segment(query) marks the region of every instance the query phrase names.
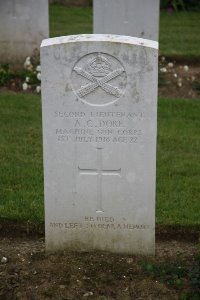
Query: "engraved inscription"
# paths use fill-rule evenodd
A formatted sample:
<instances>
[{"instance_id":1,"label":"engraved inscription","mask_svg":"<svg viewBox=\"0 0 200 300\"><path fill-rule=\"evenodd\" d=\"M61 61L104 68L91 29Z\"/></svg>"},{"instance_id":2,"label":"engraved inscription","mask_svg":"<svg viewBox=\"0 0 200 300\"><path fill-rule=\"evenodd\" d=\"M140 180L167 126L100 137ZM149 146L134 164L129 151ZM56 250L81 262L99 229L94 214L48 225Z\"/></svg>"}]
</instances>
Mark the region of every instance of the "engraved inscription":
<instances>
[{"instance_id":1,"label":"engraved inscription","mask_svg":"<svg viewBox=\"0 0 200 300\"><path fill-rule=\"evenodd\" d=\"M81 58L75 65L72 71L72 84L73 90L77 96L81 101L90 105L97 106L103 106L114 102L123 95L125 89L126 83L126 73L124 68L118 59L108 54L102 53L91 53Z\"/></svg>"},{"instance_id":2,"label":"engraved inscription","mask_svg":"<svg viewBox=\"0 0 200 300\"><path fill-rule=\"evenodd\" d=\"M75 229L93 229L112 230L146 230L151 229L151 226L144 224L121 223L113 222L98 222L98 220L93 222L86 220L84 221L86 222L67 222L63 223L57 222L50 222L49 225L51 228L58 229L74 230Z\"/></svg>"},{"instance_id":3,"label":"engraved inscription","mask_svg":"<svg viewBox=\"0 0 200 300\"><path fill-rule=\"evenodd\" d=\"M97 167L93 169L89 169L85 168L85 169L78 167L79 174L82 175L96 175L97 177L97 208L96 212L98 213L102 213L103 212L102 203L102 176L107 175L120 176L121 178L121 169L122 168L113 170L109 169L103 169L102 164L102 152L103 148L96 148L97 152Z\"/></svg>"},{"instance_id":4,"label":"engraved inscription","mask_svg":"<svg viewBox=\"0 0 200 300\"><path fill-rule=\"evenodd\" d=\"M140 121L143 121L144 117L144 113L142 112L106 111L96 111L98 112L88 111L85 112L81 111L55 111L53 117L66 120L68 125L66 129L65 127L60 128L56 128L55 132L57 139L57 141L61 142L88 143L110 143L137 144L142 143L143 134L140 128Z\"/></svg>"}]
</instances>

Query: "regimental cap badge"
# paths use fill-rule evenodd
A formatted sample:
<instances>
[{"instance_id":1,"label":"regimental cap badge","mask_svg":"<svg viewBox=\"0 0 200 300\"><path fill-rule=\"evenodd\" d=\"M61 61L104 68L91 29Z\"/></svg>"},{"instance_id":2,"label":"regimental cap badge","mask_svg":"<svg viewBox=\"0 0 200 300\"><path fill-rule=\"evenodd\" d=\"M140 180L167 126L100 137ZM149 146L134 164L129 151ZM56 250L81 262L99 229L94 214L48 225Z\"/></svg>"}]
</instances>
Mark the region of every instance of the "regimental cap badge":
<instances>
[{"instance_id":1,"label":"regimental cap badge","mask_svg":"<svg viewBox=\"0 0 200 300\"><path fill-rule=\"evenodd\" d=\"M117 99L121 97L125 89L126 83L126 74L125 70L123 66L119 60L113 56L105 53L99 52L94 52L86 55L79 59L74 66L72 70L73 89L75 93L83 102L88 104L102 106L107 104L114 103ZM105 94L109 94L111 98L107 95Z\"/></svg>"},{"instance_id":2,"label":"regimental cap badge","mask_svg":"<svg viewBox=\"0 0 200 300\"><path fill-rule=\"evenodd\" d=\"M92 75L96 77L103 77L112 72L111 65L111 63L103 56L99 53L93 59L89 60L85 68L86 71Z\"/></svg>"}]
</instances>

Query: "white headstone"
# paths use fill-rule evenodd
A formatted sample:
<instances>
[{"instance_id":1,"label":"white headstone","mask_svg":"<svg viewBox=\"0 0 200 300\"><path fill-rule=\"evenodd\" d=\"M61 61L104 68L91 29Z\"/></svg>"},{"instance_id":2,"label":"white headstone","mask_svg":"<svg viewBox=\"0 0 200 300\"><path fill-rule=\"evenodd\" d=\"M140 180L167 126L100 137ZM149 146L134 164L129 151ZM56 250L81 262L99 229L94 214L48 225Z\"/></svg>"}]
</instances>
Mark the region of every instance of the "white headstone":
<instances>
[{"instance_id":1,"label":"white headstone","mask_svg":"<svg viewBox=\"0 0 200 300\"><path fill-rule=\"evenodd\" d=\"M41 47L42 79L43 138L44 152L45 204L46 246L47 250L91 250L96 249L122 253L139 253L150 254L154 253L155 209L156 136L157 94L157 42L141 39L122 36L102 35L81 35L55 38L44 40Z\"/></svg>"},{"instance_id":2,"label":"white headstone","mask_svg":"<svg viewBox=\"0 0 200 300\"><path fill-rule=\"evenodd\" d=\"M142 38L149 39L157 41L159 32L159 0L93 0L93 32L96 34L118 34L132 36Z\"/></svg>"},{"instance_id":3,"label":"white headstone","mask_svg":"<svg viewBox=\"0 0 200 300\"><path fill-rule=\"evenodd\" d=\"M41 42L44 38L49 38L48 7L48 0L0 0L0 63L4 63L6 62L10 63L21 64L27 56L33 55L34 50L37 49L39 50Z\"/></svg>"}]
</instances>

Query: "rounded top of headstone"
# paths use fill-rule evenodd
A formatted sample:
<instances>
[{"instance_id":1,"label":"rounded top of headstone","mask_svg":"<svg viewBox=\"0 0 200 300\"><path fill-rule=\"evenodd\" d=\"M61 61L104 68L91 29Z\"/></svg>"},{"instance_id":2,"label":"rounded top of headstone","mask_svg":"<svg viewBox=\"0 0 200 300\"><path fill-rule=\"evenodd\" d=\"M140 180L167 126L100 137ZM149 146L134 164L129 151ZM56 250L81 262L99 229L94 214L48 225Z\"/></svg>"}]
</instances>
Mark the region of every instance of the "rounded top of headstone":
<instances>
[{"instance_id":1,"label":"rounded top of headstone","mask_svg":"<svg viewBox=\"0 0 200 300\"><path fill-rule=\"evenodd\" d=\"M45 47L68 43L85 42L94 42L92 41L101 42L107 42L120 43L136 45L146 47L157 49L158 49L158 42L151 40L145 39L129 36L116 35L108 34L82 34L80 35L74 35L64 36L53 38L43 40L41 46L42 48Z\"/></svg>"}]
</instances>

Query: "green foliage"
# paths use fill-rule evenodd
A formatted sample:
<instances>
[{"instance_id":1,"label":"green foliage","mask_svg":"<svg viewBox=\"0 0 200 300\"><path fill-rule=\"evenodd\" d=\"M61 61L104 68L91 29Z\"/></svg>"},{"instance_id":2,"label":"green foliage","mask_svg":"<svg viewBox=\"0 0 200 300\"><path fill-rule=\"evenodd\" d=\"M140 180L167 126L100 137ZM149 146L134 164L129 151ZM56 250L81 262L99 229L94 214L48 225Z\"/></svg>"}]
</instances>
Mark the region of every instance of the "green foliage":
<instances>
[{"instance_id":1,"label":"green foliage","mask_svg":"<svg viewBox=\"0 0 200 300\"><path fill-rule=\"evenodd\" d=\"M14 78L15 75L14 74L10 69L9 64L0 64L0 86L3 86L7 84L10 80Z\"/></svg>"},{"instance_id":2,"label":"green foliage","mask_svg":"<svg viewBox=\"0 0 200 300\"><path fill-rule=\"evenodd\" d=\"M151 274L155 278L162 283L182 291L181 300L200 300L200 252L194 260L188 266L188 263L180 261L177 259L176 263L167 263L158 264L149 262L147 263L142 263L144 270Z\"/></svg>"},{"instance_id":3,"label":"green foliage","mask_svg":"<svg viewBox=\"0 0 200 300\"><path fill-rule=\"evenodd\" d=\"M200 1L198 0L184 0L185 2L185 7L187 11L200 11Z\"/></svg>"},{"instance_id":4,"label":"green foliage","mask_svg":"<svg viewBox=\"0 0 200 300\"><path fill-rule=\"evenodd\" d=\"M160 5L161 9L165 9L169 11L175 10L173 11L185 10L184 0L161 0L161 1Z\"/></svg>"},{"instance_id":5,"label":"green foliage","mask_svg":"<svg viewBox=\"0 0 200 300\"><path fill-rule=\"evenodd\" d=\"M37 85L40 84L40 80L38 78L38 72L40 75L41 70L40 69L40 58L38 53L36 51L31 57L27 57L24 63L24 69L21 73L21 78L26 82L32 87ZM39 70L37 69L39 66Z\"/></svg>"},{"instance_id":6,"label":"green foliage","mask_svg":"<svg viewBox=\"0 0 200 300\"><path fill-rule=\"evenodd\" d=\"M34 52L32 57L27 57L25 62L21 69L16 71L17 70L14 70L13 66L8 64L0 64L0 86L8 86L9 88L13 86L14 89L21 90L24 82L27 86L27 90L28 88L33 90L36 86L40 85L40 75L39 54ZM38 78L39 75L39 80Z\"/></svg>"},{"instance_id":7,"label":"green foliage","mask_svg":"<svg viewBox=\"0 0 200 300\"><path fill-rule=\"evenodd\" d=\"M25 71L21 72L21 77L23 81L26 81L27 78L29 78L28 82L30 85L34 85L39 83L39 82L37 78L37 73L30 70L23 70Z\"/></svg>"},{"instance_id":8,"label":"green foliage","mask_svg":"<svg viewBox=\"0 0 200 300\"><path fill-rule=\"evenodd\" d=\"M188 294L189 299L195 300L200 299L200 250L199 252L196 256L196 258L194 264L194 265L189 272L189 277L191 282L192 288L192 292Z\"/></svg>"},{"instance_id":9,"label":"green foliage","mask_svg":"<svg viewBox=\"0 0 200 300\"><path fill-rule=\"evenodd\" d=\"M193 84L193 88L198 91L198 94L200 94L200 81L196 80L195 80Z\"/></svg>"},{"instance_id":10,"label":"green foliage","mask_svg":"<svg viewBox=\"0 0 200 300\"><path fill-rule=\"evenodd\" d=\"M187 275L187 269L181 266L177 263L178 264L169 264L171 263L166 264L162 264L160 265L148 263L149 264L144 265L144 269L147 271L152 273L155 277L159 279L159 281L168 285L173 286L176 288L182 288L182 287L184 283L184 279Z\"/></svg>"},{"instance_id":11,"label":"green foliage","mask_svg":"<svg viewBox=\"0 0 200 300\"><path fill-rule=\"evenodd\" d=\"M169 11L186 11L184 10L191 11L200 11L200 4L199 0L161 0L161 1L160 5L161 9L165 9Z\"/></svg>"}]
</instances>

